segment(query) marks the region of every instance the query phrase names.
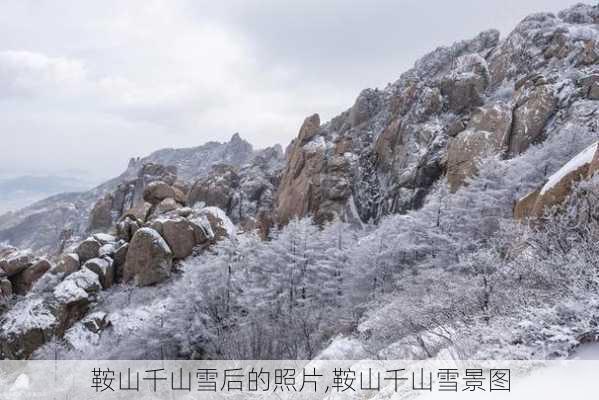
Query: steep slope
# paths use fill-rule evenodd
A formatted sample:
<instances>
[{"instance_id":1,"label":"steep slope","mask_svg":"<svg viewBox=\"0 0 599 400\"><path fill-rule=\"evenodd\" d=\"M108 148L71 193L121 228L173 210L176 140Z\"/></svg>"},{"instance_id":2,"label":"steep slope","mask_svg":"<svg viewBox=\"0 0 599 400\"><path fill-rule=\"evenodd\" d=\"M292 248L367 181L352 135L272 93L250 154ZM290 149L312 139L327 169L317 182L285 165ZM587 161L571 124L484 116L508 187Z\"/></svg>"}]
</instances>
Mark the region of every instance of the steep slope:
<instances>
[{"instance_id":1,"label":"steep slope","mask_svg":"<svg viewBox=\"0 0 599 400\"><path fill-rule=\"evenodd\" d=\"M0 216L0 242L6 242L20 248L30 248L41 253L54 254L59 250L64 238L81 236L89 228L89 215L96 201L116 189L122 183L136 178L140 167L149 163L153 163L176 167L178 176L186 180L206 176L210 171L213 165L223 163L238 167L250 160L254 154L253 147L236 133L228 143L211 142L198 147L182 149L165 149L157 151L146 157L131 159L127 169L118 177L110 180L87 192L60 194L40 201L21 210Z\"/></svg>"},{"instance_id":2,"label":"steep slope","mask_svg":"<svg viewBox=\"0 0 599 400\"><path fill-rule=\"evenodd\" d=\"M315 215L318 221L330 220L336 216L348 221L377 221L382 215L401 212L420 207L432 183L445 174L454 191L476 172L478 160L493 154L506 158L515 157L569 124L597 130L595 110L598 91L597 63L599 59L599 8L580 4L558 14L541 13L528 16L502 41L497 31L483 32L473 39L437 49L416 62L415 66L383 90L369 89L362 92L350 109L321 126L318 115L309 116L288 151L288 162L282 177L277 204L279 222L284 223L294 216Z\"/></svg>"}]
</instances>

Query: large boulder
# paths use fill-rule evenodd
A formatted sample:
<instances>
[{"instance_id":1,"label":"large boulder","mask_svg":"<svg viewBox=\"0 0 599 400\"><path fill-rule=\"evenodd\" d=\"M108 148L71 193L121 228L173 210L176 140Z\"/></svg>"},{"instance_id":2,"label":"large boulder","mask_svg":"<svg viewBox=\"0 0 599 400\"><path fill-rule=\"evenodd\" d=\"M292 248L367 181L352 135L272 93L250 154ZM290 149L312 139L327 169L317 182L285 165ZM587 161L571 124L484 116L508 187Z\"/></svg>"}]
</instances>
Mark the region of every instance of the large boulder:
<instances>
[{"instance_id":1,"label":"large boulder","mask_svg":"<svg viewBox=\"0 0 599 400\"><path fill-rule=\"evenodd\" d=\"M144 190L143 197L144 201L154 205L159 203L164 200L168 198L175 198L175 192L173 188L168 184L162 181L155 181L148 184Z\"/></svg>"},{"instance_id":2,"label":"large boulder","mask_svg":"<svg viewBox=\"0 0 599 400\"><path fill-rule=\"evenodd\" d=\"M36 281L43 276L46 272L50 270L51 265L48 261L44 259L40 259L27 268L19 274L14 277L12 281L13 285L13 289L14 293L23 295L29 292Z\"/></svg>"},{"instance_id":3,"label":"large boulder","mask_svg":"<svg viewBox=\"0 0 599 400\"><path fill-rule=\"evenodd\" d=\"M80 263L78 254L74 253L66 253L61 256L58 262L52 270L52 273L60 273L68 275L80 269Z\"/></svg>"},{"instance_id":4,"label":"large boulder","mask_svg":"<svg viewBox=\"0 0 599 400\"><path fill-rule=\"evenodd\" d=\"M52 337L57 325L57 320L49 303L40 297L27 297L18 302L2 316L0 327L0 359L28 359L34 351L45 343Z\"/></svg>"},{"instance_id":5,"label":"large boulder","mask_svg":"<svg viewBox=\"0 0 599 400\"><path fill-rule=\"evenodd\" d=\"M446 75L442 77L439 84L440 92L446 99L447 108L454 113L460 113L477 106L481 106L484 102L483 96L490 80L487 62L483 56L475 54L465 54L458 57L451 61L453 65L451 69Z\"/></svg>"},{"instance_id":6,"label":"large boulder","mask_svg":"<svg viewBox=\"0 0 599 400\"><path fill-rule=\"evenodd\" d=\"M112 259L106 257L102 258L95 258L87 261L83 266L83 268L87 268L96 274L101 284L103 289L108 289L113 285L114 281L114 267Z\"/></svg>"},{"instance_id":7,"label":"large boulder","mask_svg":"<svg viewBox=\"0 0 599 400\"><path fill-rule=\"evenodd\" d=\"M477 174L477 163L483 158L502 153L507 146L511 129L512 117L512 108L506 103L493 103L480 108L475 111L465 130L460 133L454 138L450 138L447 154L447 177L451 190L454 191L462 185L467 178Z\"/></svg>"},{"instance_id":8,"label":"large boulder","mask_svg":"<svg viewBox=\"0 0 599 400\"><path fill-rule=\"evenodd\" d=\"M169 277L171 272L173 255L171 250L168 245L158 232L151 228L145 227L137 230L129 244L123 273L125 281L133 280L136 286L146 286L161 282Z\"/></svg>"},{"instance_id":9,"label":"large boulder","mask_svg":"<svg viewBox=\"0 0 599 400\"><path fill-rule=\"evenodd\" d=\"M16 251L8 256L6 259L0 260L0 270L4 271L5 275L9 277L12 277L20 273L26 269L33 264L34 258L30 251Z\"/></svg>"},{"instance_id":10,"label":"large boulder","mask_svg":"<svg viewBox=\"0 0 599 400\"><path fill-rule=\"evenodd\" d=\"M470 73L464 73L450 76L446 78L441 82L440 87L441 93L446 97L449 110L455 113L460 113L470 108L480 106L484 103L482 96L486 87L487 83L486 79L482 76Z\"/></svg>"},{"instance_id":11,"label":"large boulder","mask_svg":"<svg viewBox=\"0 0 599 400\"><path fill-rule=\"evenodd\" d=\"M152 208L152 204L143 201L137 203L132 207L125 211L120 219L124 220L128 218L137 221L146 221L151 212Z\"/></svg>"},{"instance_id":12,"label":"large boulder","mask_svg":"<svg viewBox=\"0 0 599 400\"><path fill-rule=\"evenodd\" d=\"M161 221L161 235L170 247L174 259L182 259L187 257L192 254L194 246L196 245L196 237L194 227L192 223L188 219L180 217L180 218L169 219Z\"/></svg>"},{"instance_id":13,"label":"large boulder","mask_svg":"<svg viewBox=\"0 0 599 400\"><path fill-rule=\"evenodd\" d=\"M113 203L113 198L111 194L107 194L105 197L97 201L92 210L90 214L89 231L95 231L110 228L113 222L113 215L112 211Z\"/></svg>"},{"instance_id":14,"label":"large boulder","mask_svg":"<svg viewBox=\"0 0 599 400\"><path fill-rule=\"evenodd\" d=\"M86 261L99 256L99 251L102 246L101 242L92 237L90 237L81 242L75 249L75 253L78 255L80 263L85 263Z\"/></svg>"},{"instance_id":15,"label":"large boulder","mask_svg":"<svg viewBox=\"0 0 599 400\"><path fill-rule=\"evenodd\" d=\"M216 207L206 207L198 211L199 220L195 219L196 231L196 235L203 235L208 238L212 237L214 241L219 241L225 238L231 238L235 236L237 232L236 227L228 217L224 211ZM208 221L210 228L212 232L209 232L202 218Z\"/></svg>"},{"instance_id":16,"label":"large boulder","mask_svg":"<svg viewBox=\"0 0 599 400\"><path fill-rule=\"evenodd\" d=\"M156 207L154 211L154 215L159 215L167 213L181 207L181 205L176 201L172 198L168 198L163 200L156 206Z\"/></svg>"}]
</instances>

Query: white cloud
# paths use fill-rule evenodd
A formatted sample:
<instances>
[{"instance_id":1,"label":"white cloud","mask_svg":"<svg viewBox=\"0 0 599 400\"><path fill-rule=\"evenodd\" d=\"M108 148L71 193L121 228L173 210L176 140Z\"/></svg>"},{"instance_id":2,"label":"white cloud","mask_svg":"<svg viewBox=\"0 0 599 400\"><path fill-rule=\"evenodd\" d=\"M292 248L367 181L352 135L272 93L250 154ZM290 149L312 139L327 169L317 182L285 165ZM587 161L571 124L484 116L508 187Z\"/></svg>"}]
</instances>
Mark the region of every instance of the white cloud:
<instances>
[{"instance_id":1,"label":"white cloud","mask_svg":"<svg viewBox=\"0 0 599 400\"><path fill-rule=\"evenodd\" d=\"M85 79L85 69L81 61L58 57L54 58L38 53L26 51L9 51L0 51L0 95L4 97L14 95L32 95L47 94L52 91L70 91L77 88Z\"/></svg>"},{"instance_id":2,"label":"white cloud","mask_svg":"<svg viewBox=\"0 0 599 400\"><path fill-rule=\"evenodd\" d=\"M422 54L439 45L464 38L499 23L504 31L530 11L568 6L568 0L496 0L478 3L465 0L434 4L405 0L357 1L350 4L342 0L287 2L276 0L229 0L223 3L205 0L107 0L100 2L76 2L57 0L23 0L0 3L0 143L11 150L0 155L0 171L15 173L84 169L107 178L121 172L130 156L142 155L161 147L195 146L209 140L228 140L235 131L258 146L290 142L305 116L318 111L324 121L350 106L361 89L394 80Z\"/></svg>"}]
</instances>

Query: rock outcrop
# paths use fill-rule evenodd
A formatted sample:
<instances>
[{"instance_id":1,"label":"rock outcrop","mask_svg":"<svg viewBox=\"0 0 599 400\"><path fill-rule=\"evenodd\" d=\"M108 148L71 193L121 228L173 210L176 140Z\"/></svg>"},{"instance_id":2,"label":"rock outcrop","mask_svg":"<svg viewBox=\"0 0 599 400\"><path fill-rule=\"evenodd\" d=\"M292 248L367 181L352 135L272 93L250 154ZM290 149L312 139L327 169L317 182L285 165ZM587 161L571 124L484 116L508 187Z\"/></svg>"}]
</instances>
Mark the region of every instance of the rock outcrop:
<instances>
[{"instance_id":1,"label":"rock outcrop","mask_svg":"<svg viewBox=\"0 0 599 400\"><path fill-rule=\"evenodd\" d=\"M223 163L237 167L241 167L255 157L256 153L250 144L235 133L229 142L222 143L212 142L192 148L158 150L146 157L131 159L126 170L119 176L106 182L87 192L59 194L40 201L21 210L6 214L0 216L0 242L8 242L20 248L30 248L37 253L52 255L60 254L69 244L77 242L91 232L103 231L109 228L109 216L113 224L129 209L142 198L145 185L155 178L163 180L175 188L175 200L180 203L184 202L185 193L177 192L186 185L179 182L168 182L168 175L158 171L173 168L177 171L177 178L184 181L194 181L209 174L214 165ZM73 238L65 246L63 235ZM143 167L148 164L159 165L155 168Z\"/></svg>"},{"instance_id":2,"label":"rock outcrop","mask_svg":"<svg viewBox=\"0 0 599 400\"><path fill-rule=\"evenodd\" d=\"M465 183L465 179L476 174L478 161L490 156L505 153L507 149L512 123L512 110L510 106L502 102L485 105L474 111L466 129L459 133L454 138L450 138L447 153L447 179L451 189L455 190Z\"/></svg>"},{"instance_id":3,"label":"rock outcrop","mask_svg":"<svg viewBox=\"0 0 599 400\"><path fill-rule=\"evenodd\" d=\"M323 125L316 115L307 118L287 153L287 164L283 173L276 200L277 221L283 224L293 217L311 215L319 222L339 218L349 221L377 221L383 214L404 212L421 206L432 184L445 175L452 190L456 190L477 172L477 164L488 157L515 157L569 124L597 129L592 116L593 102L597 95L597 50L599 46L599 27L593 23L597 10L596 6L577 5L558 14L541 13L528 16L502 41L497 31L483 32L473 39L437 49L416 62L415 66L383 90L364 90L351 108Z\"/></svg>"},{"instance_id":4,"label":"rock outcrop","mask_svg":"<svg viewBox=\"0 0 599 400\"><path fill-rule=\"evenodd\" d=\"M190 190L187 200L187 205L191 207L201 205L222 209L233 222L245 230L258 230L262 237L267 237L273 221L274 196L279 182L279 175L283 165L283 154L280 146L274 146L258 152L250 162L238 168L226 165L215 166L210 174L205 178L200 179L195 182Z\"/></svg>"},{"instance_id":5,"label":"rock outcrop","mask_svg":"<svg viewBox=\"0 0 599 400\"><path fill-rule=\"evenodd\" d=\"M530 145L537 143L543 140L543 132L549 118L554 115L557 110L557 99L551 85L546 82L544 77L539 75L534 75L527 79L521 88L519 88L516 94L516 103L513 115L513 123L511 135L509 137L509 151L511 156L515 156L522 153L527 150Z\"/></svg>"}]
</instances>

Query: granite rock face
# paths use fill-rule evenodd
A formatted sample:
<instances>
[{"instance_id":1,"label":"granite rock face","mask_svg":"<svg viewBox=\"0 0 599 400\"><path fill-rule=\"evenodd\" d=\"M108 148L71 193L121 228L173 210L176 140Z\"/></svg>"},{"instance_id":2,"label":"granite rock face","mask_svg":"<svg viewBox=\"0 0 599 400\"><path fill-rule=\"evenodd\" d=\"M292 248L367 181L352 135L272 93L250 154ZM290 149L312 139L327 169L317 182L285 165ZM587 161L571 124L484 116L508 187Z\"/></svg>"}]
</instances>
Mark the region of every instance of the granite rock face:
<instances>
[{"instance_id":1,"label":"granite rock face","mask_svg":"<svg viewBox=\"0 0 599 400\"><path fill-rule=\"evenodd\" d=\"M368 89L360 94L352 108L323 124L316 115L307 118L287 152L287 160L276 199L276 220L283 225L293 217L311 215L319 222L339 218L351 222L377 221L384 214L404 212L422 205L432 184L445 176L452 190L457 190L476 174L478 163L488 157L512 158L569 125L574 125L596 129L591 116L598 90L596 52L599 47L599 28L595 22L598 6L577 5L558 14L540 13L525 18L507 37L500 39L497 31L486 31L474 38L437 49L416 62L413 68L382 90Z\"/></svg>"}]
</instances>

